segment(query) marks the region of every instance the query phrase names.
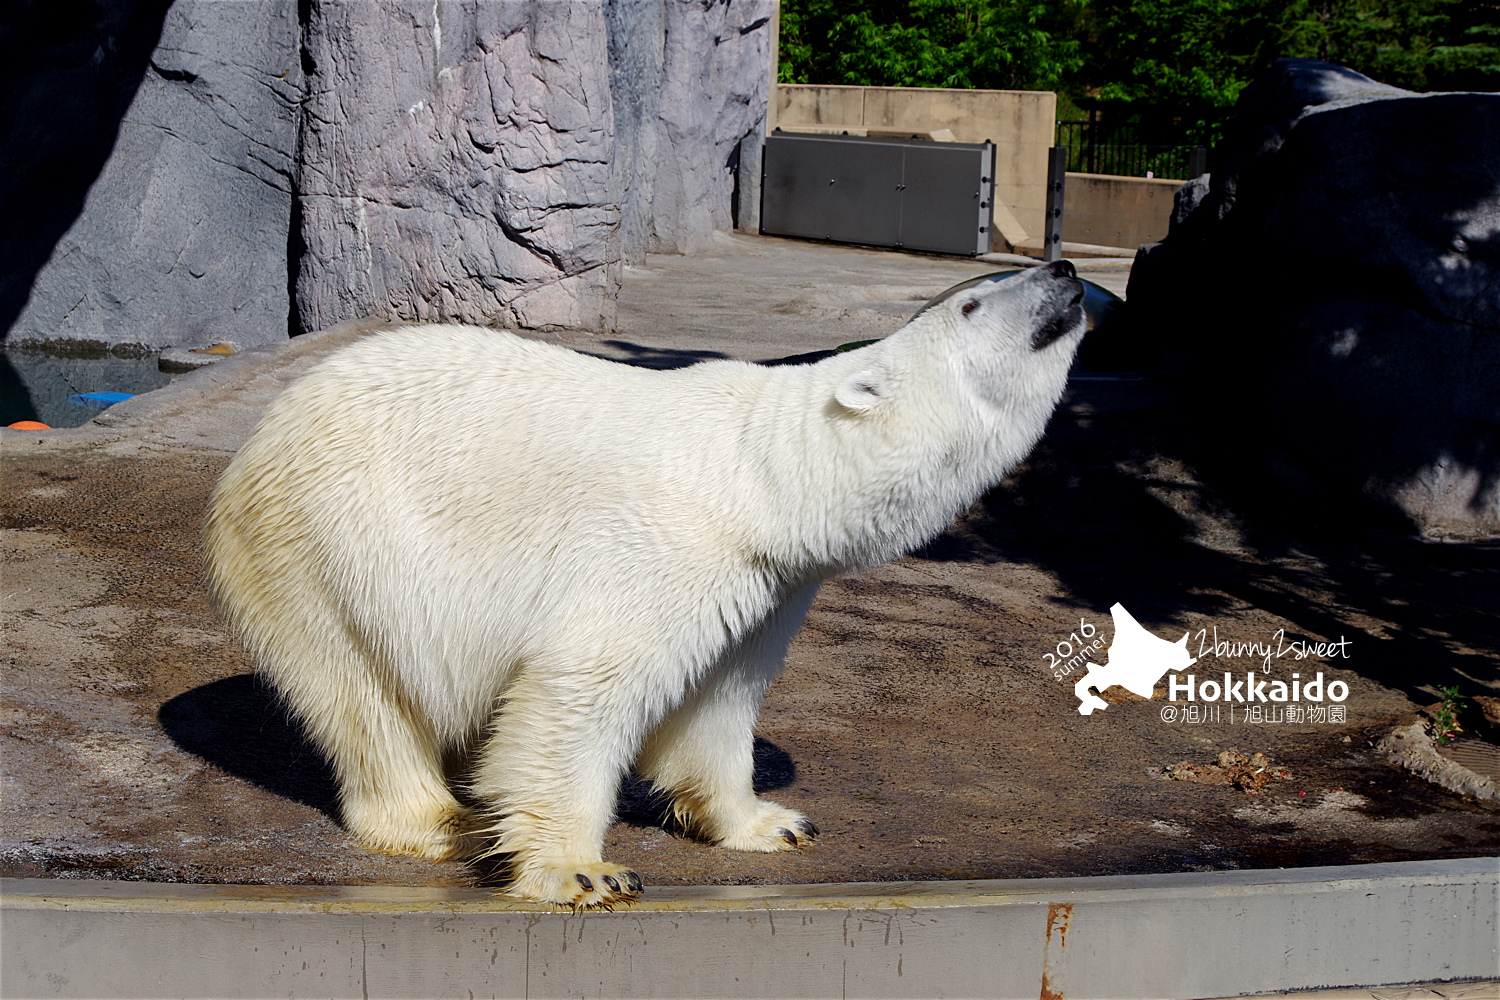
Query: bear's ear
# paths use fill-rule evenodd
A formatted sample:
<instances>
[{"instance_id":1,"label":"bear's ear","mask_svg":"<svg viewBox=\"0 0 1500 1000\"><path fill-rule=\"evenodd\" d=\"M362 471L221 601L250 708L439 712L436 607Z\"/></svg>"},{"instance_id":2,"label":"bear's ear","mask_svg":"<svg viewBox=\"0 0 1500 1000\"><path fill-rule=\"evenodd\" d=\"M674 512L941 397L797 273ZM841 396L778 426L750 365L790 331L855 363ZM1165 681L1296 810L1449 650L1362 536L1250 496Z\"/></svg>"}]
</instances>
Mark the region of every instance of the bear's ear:
<instances>
[{"instance_id":1,"label":"bear's ear","mask_svg":"<svg viewBox=\"0 0 1500 1000\"><path fill-rule=\"evenodd\" d=\"M887 381L881 372L873 370L863 370L845 377L836 388L834 395L835 400L845 408L855 412L866 412L881 404L887 397Z\"/></svg>"}]
</instances>

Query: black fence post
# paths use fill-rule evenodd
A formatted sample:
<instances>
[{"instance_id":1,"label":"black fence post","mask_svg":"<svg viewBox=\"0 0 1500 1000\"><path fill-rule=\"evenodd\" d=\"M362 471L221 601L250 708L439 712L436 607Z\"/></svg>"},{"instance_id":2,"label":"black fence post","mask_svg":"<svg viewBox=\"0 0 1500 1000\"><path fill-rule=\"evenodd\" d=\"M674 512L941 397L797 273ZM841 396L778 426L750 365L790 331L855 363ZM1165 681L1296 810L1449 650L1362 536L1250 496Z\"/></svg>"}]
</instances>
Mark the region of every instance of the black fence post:
<instances>
[{"instance_id":1,"label":"black fence post","mask_svg":"<svg viewBox=\"0 0 1500 1000\"><path fill-rule=\"evenodd\" d=\"M1088 154L1087 171L1091 173L1098 173L1097 153L1098 149L1097 137L1098 125L1098 111L1092 108L1089 112L1089 122L1087 132Z\"/></svg>"},{"instance_id":2,"label":"black fence post","mask_svg":"<svg viewBox=\"0 0 1500 1000\"><path fill-rule=\"evenodd\" d=\"M1048 151L1048 175L1045 214L1045 230L1043 252L1043 260L1050 262L1061 260L1064 194L1067 163L1067 151L1065 147L1053 146Z\"/></svg>"},{"instance_id":3,"label":"black fence post","mask_svg":"<svg viewBox=\"0 0 1500 1000\"><path fill-rule=\"evenodd\" d=\"M1189 169L1188 174L1190 180L1208 172L1208 148L1203 146L1197 146L1192 151L1189 161Z\"/></svg>"}]
</instances>

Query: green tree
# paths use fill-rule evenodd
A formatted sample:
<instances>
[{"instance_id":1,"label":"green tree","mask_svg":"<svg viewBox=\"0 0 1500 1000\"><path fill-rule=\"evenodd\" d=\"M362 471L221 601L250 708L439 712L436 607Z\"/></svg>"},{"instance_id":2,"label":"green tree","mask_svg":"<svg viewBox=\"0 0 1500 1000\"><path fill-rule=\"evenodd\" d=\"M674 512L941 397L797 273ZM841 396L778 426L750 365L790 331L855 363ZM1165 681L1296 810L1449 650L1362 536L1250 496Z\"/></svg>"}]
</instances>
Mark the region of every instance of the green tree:
<instances>
[{"instance_id":1,"label":"green tree","mask_svg":"<svg viewBox=\"0 0 1500 1000\"><path fill-rule=\"evenodd\" d=\"M784 82L872 85L1052 89L1074 99L1185 109L1224 109L1277 58L1288 56L1319 58L1343 64L1383 82L1411 89L1500 90L1500 0L1009 0L783 0L780 79Z\"/></svg>"},{"instance_id":2,"label":"green tree","mask_svg":"<svg viewBox=\"0 0 1500 1000\"><path fill-rule=\"evenodd\" d=\"M782 7L779 78L782 82L996 89L1056 89L1083 64L1075 28L1082 6L1074 0L866 0L785 0Z\"/></svg>"},{"instance_id":3,"label":"green tree","mask_svg":"<svg viewBox=\"0 0 1500 1000\"><path fill-rule=\"evenodd\" d=\"M1500 0L1092 0L1082 20L1086 70L1068 82L1074 92L1110 101L1192 107L1228 107L1248 83L1281 57L1317 58L1342 64L1385 83L1410 89L1495 89L1500 86Z\"/></svg>"},{"instance_id":4,"label":"green tree","mask_svg":"<svg viewBox=\"0 0 1500 1000\"><path fill-rule=\"evenodd\" d=\"M1071 81L1075 89L1101 101L1189 107L1217 108L1230 106L1262 65L1273 61L1270 42L1276 33L1268 20L1274 13L1269 4L1255 0L1097 0L1089 6L1084 22L1087 70Z\"/></svg>"},{"instance_id":5,"label":"green tree","mask_svg":"<svg viewBox=\"0 0 1500 1000\"><path fill-rule=\"evenodd\" d=\"M1346 65L1382 82L1410 89L1492 89L1500 84L1500 30L1494 25L1500 5L1452 0L1292 0L1284 5L1277 23L1280 54L1323 59Z\"/></svg>"}]
</instances>

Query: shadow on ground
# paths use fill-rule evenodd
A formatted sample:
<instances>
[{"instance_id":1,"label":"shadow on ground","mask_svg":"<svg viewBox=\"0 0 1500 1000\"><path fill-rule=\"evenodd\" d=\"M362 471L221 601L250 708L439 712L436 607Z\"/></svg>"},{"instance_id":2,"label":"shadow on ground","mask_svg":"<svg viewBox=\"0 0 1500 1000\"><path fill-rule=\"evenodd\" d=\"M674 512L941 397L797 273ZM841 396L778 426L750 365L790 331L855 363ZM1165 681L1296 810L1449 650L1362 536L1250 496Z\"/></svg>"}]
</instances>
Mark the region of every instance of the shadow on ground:
<instances>
[{"instance_id":1,"label":"shadow on ground","mask_svg":"<svg viewBox=\"0 0 1500 1000\"><path fill-rule=\"evenodd\" d=\"M171 699L159 708L158 719L164 731L182 749L243 780L288 799L317 809L336 822L340 820L336 782L327 759L306 737L270 686L253 674L241 674L199 686Z\"/></svg>"},{"instance_id":2,"label":"shadow on ground","mask_svg":"<svg viewBox=\"0 0 1500 1000\"><path fill-rule=\"evenodd\" d=\"M707 360L726 359L731 356L718 351L706 350L691 350L651 347L617 339L612 339L601 342L619 354L613 355L587 351L580 352L592 356L640 367L661 370L684 368Z\"/></svg>"},{"instance_id":3,"label":"shadow on ground","mask_svg":"<svg viewBox=\"0 0 1500 1000\"><path fill-rule=\"evenodd\" d=\"M1357 638L1358 654L1339 664L1422 703L1434 700L1435 685L1458 685L1469 694L1500 686L1492 654L1500 647L1500 543L1445 544L1421 539L1381 509L1291 489L1269 472L1238 464L1195 436L1187 421L1151 415L1073 416L1059 412L1046 438L1021 469L988 494L973 512L916 555L933 561L1021 562L1055 574L1072 606L1097 614L1122 601L1142 622L1179 624L1229 616L1248 606L1288 622L1285 640Z\"/></svg>"},{"instance_id":4,"label":"shadow on ground","mask_svg":"<svg viewBox=\"0 0 1500 1000\"><path fill-rule=\"evenodd\" d=\"M658 827L676 835L690 835L671 814L670 801L648 782L633 773L622 783L617 819L634 827ZM797 781L797 767L790 753L763 737L756 736L753 749L754 769L753 786L757 795L789 787Z\"/></svg>"},{"instance_id":5,"label":"shadow on ground","mask_svg":"<svg viewBox=\"0 0 1500 1000\"><path fill-rule=\"evenodd\" d=\"M305 734L271 687L254 674L241 674L197 687L164 703L157 714L162 728L179 748L267 791L318 810L340 823L336 778L327 759ZM680 826L670 817L669 802L646 781L632 775L621 785L619 819L634 826L656 826L681 834ZM754 743L754 789L759 794L789 786L797 780L797 766L788 752L759 736Z\"/></svg>"}]
</instances>

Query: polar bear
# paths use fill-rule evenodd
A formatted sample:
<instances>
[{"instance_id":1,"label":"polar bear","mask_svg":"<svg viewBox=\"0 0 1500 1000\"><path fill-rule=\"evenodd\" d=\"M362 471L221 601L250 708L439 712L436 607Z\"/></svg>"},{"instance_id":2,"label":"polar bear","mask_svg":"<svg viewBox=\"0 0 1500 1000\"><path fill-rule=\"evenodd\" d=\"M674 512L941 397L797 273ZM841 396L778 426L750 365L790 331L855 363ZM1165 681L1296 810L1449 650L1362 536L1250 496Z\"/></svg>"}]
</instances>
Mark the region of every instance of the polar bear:
<instances>
[{"instance_id":1,"label":"polar bear","mask_svg":"<svg viewBox=\"0 0 1500 1000\"><path fill-rule=\"evenodd\" d=\"M437 859L481 851L507 858L513 894L582 908L627 902L642 891L640 876L600 856L621 781L632 765L670 798L677 817L711 843L746 851L784 851L811 842L818 830L804 815L756 796L752 788L753 728L765 693L822 580L894 558L928 541L1033 448L1059 399L1084 328L1081 284L1063 261L1005 282L989 275L955 286L886 340L809 365L774 367L719 360L671 371L643 370L485 328L419 325L375 335L339 351L301 377L276 400L216 486L206 524L205 553L212 592L248 650L333 764L346 829L369 848ZM455 799L444 765L468 757L462 780L473 809Z\"/></svg>"}]
</instances>

